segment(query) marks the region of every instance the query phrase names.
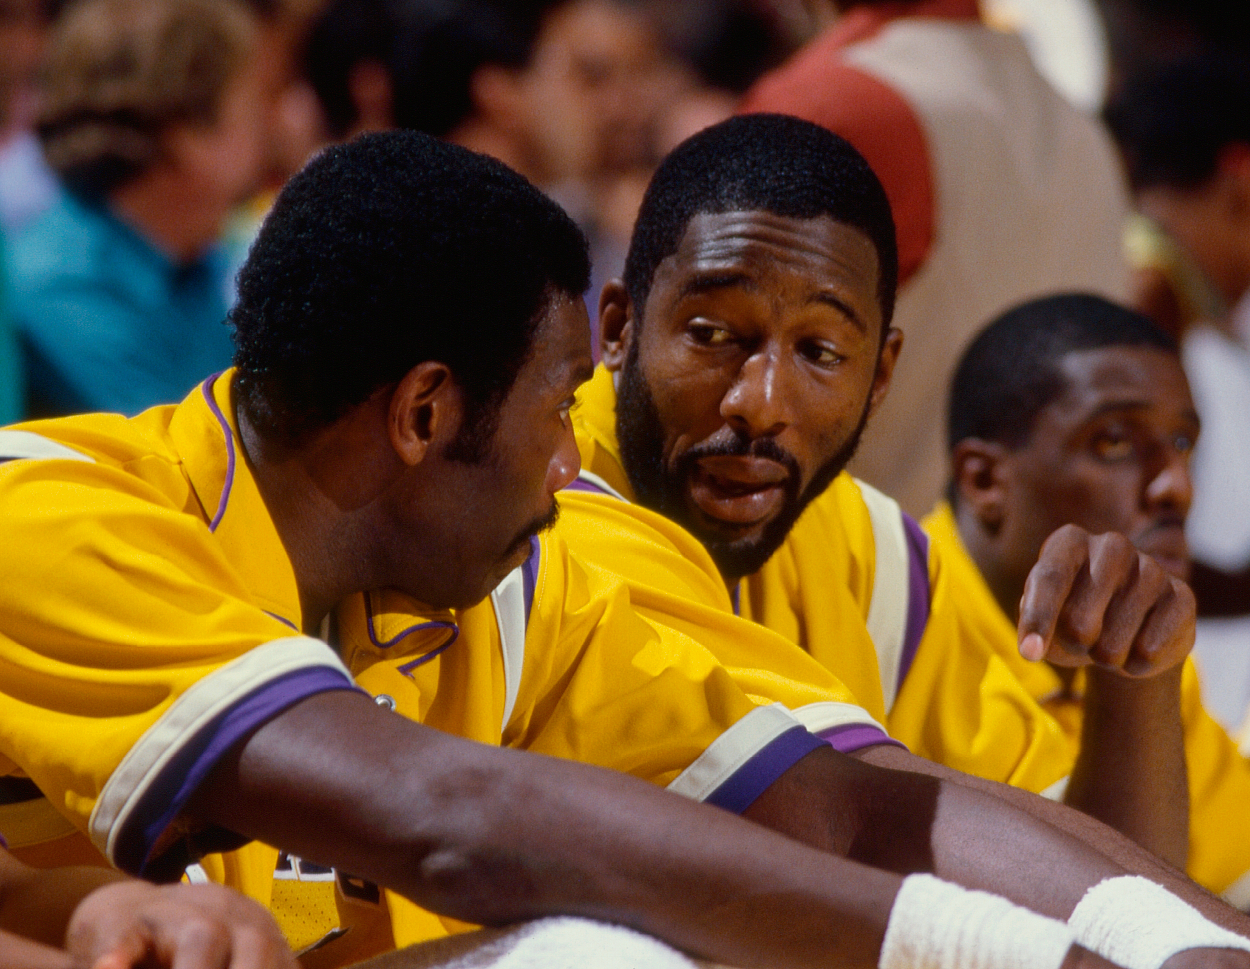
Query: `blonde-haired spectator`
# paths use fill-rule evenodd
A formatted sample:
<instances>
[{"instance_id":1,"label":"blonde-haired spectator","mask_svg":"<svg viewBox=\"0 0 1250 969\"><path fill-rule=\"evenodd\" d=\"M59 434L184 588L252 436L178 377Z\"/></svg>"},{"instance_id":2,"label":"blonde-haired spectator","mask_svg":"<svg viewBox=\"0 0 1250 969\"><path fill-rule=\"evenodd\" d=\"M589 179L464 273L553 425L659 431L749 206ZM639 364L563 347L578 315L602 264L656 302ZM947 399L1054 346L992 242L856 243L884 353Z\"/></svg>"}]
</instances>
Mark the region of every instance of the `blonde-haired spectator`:
<instances>
[{"instance_id":1,"label":"blonde-haired spectator","mask_svg":"<svg viewBox=\"0 0 1250 969\"><path fill-rule=\"evenodd\" d=\"M179 399L204 372L227 365L231 350L224 322L229 287L227 261L215 245L229 210L255 190L261 172L270 95L260 64L257 22L245 6L232 0L80 0L66 11L49 40L38 128L45 152L65 189L53 208L13 242L13 312L27 344L32 407L41 414L103 409L133 413L154 404Z\"/></svg>"}]
</instances>

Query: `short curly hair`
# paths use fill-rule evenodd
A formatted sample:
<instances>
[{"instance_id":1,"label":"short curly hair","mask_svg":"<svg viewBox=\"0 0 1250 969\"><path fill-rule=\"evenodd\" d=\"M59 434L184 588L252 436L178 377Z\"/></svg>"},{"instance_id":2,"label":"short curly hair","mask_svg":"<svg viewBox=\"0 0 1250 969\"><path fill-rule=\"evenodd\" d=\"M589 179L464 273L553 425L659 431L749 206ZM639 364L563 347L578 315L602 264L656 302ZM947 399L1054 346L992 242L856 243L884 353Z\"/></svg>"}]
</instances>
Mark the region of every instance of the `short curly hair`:
<instances>
[{"instance_id":1,"label":"short curly hair","mask_svg":"<svg viewBox=\"0 0 1250 969\"><path fill-rule=\"evenodd\" d=\"M883 187L862 156L844 139L822 127L797 118L774 114L751 114L732 118L706 129L686 140L665 158L653 176L637 217L625 266L624 281L637 315L640 319L659 263L676 252L691 220L698 214L761 210L785 217L804 219L825 216L861 231L873 243L878 259L878 300L883 315L882 339L893 314L898 277L898 257L893 217Z\"/></svg>"},{"instance_id":2,"label":"short curly hair","mask_svg":"<svg viewBox=\"0 0 1250 969\"><path fill-rule=\"evenodd\" d=\"M446 363L467 401L466 426L476 430L475 445L490 441L497 409L529 354L536 327L558 298L579 298L589 281L586 239L565 212L517 173L495 160L410 130L366 135L321 153L281 191L238 277L238 302L231 313L236 345L236 390L250 422L265 437L295 446L308 434L335 421L379 389L398 382L414 365L428 360Z\"/></svg>"},{"instance_id":3,"label":"short curly hair","mask_svg":"<svg viewBox=\"0 0 1250 969\"><path fill-rule=\"evenodd\" d=\"M258 44L256 19L238 0L76 0L58 20L51 35L45 62L38 130L48 163L72 190L99 198L146 172L160 157L162 135L177 123L212 124L217 118L224 92L253 54Z\"/></svg>"},{"instance_id":4,"label":"short curly hair","mask_svg":"<svg viewBox=\"0 0 1250 969\"><path fill-rule=\"evenodd\" d=\"M1072 353L1116 347L1142 347L1178 354L1177 344L1148 317L1093 294L1062 293L1038 298L1013 307L993 320L974 338L958 363L952 377L948 401L947 443L950 449L967 438L978 438L1018 449L1028 441L1038 414L1066 390L1061 370L1063 358Z\"/></svg>"}]
</instances>

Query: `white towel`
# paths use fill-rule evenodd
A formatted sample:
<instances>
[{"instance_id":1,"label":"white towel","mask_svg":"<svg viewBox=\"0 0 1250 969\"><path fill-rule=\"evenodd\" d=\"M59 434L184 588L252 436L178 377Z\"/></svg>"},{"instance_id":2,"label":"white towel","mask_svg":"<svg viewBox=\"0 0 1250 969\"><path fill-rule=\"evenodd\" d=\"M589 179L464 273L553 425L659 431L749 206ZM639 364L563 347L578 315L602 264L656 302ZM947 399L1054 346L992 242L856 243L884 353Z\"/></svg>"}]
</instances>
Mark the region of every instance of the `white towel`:
<instances>
[{"instance_id":1,"label":"white towel","mask_svg":"<svg viewBox=\"0 0 1250 969\"><path fill-rule=\"evenodd\" d=\"M468 953L441 964L439 969L715 969L710 964L695 960L653 938L624 927L573 917L553 917L524 924Z\"/></svg>"}]
</instances>

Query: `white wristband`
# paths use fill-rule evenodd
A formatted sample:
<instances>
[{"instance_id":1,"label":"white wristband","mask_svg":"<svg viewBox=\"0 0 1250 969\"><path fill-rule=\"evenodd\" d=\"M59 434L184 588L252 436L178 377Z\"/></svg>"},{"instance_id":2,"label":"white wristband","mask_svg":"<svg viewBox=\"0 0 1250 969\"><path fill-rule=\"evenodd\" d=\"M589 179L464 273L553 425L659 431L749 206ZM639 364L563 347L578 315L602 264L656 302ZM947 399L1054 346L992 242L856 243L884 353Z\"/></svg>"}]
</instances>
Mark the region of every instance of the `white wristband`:
<instances>
[{"instance_id":1,"label":"white wristband","mask_svg":"<svg viewBox=\"0 0 1250 969\"><path fill-rule=\"evenodd\" d=\"M1211 922L1190 905L1160 885L1140 876L1120 876L1107 879L1089 889L1069 917L1068 923L1080 945L1127 969L1156 969L1178 952L1195 948L1226 948L1250 951L1250 941Z\"/></svg>"},{"instance_id":2,"label":"white wristband","mask_svg":"<svg viewBox=\"0 0 1250 969\"><path fill-rule=\"evenodd\" d=\"M1059 969L1073 943L1072 931L1063 923L1020 907L994 894L967 890L928 874L910 875L903 882L890 914L879 962L879 969Z\"/></svg>"}]
</instances>

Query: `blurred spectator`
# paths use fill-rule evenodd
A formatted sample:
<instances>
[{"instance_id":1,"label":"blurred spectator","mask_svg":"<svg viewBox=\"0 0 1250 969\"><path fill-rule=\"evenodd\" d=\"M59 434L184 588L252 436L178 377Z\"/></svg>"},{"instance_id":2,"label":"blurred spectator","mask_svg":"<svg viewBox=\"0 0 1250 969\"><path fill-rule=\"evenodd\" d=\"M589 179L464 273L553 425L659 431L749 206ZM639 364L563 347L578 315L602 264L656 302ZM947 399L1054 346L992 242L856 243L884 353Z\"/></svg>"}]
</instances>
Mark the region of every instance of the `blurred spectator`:
<instances>
[{"instance_id":1,"label":"blurred spectator","mask_svg":"<svg viewBox=\"0 0 1250 969\"><path fill-rule=\"evenodd\" d=\"M923 514L939 497L946 478L941 401L956 359L981 322L1028 298L1060 290L1082 290L1121 299L1128 293L1128 273L1121 252L1121 230L1129 202L1114 147L1102 126L1073 107L1040 76L1020 38L991 29L980 21L977 0L825 0L811 4L843 15L777 72L765 77L745 98L742 110L787 112L817 122L846 137L870 162L890 196L898 232L901 280L895 323L907 338L887 398L876 414L851 470L891 494L912 514Z\"/></svg>"},{"instance_id":2,"label":"blurred spectator","mask_svg":"<svg viewBox=\"0 0 1250 969\"><path fill-rule=\"evenodd\" d=\"M1250 702L1250 572L1250 478L1239 471L1250 466L1250 71L1245 62L1225 52L1201 51L1148 70L1124 83L1106 112L1122 148L1138 203L1232 311L1179 312L1178 322L1191 325L1184 334L1183 361L1204 428L1193 458L1195 496L1186 531L1196 563L1192 578L1201 614L1211 617L1200 622L1196 648L1211 709L1229 728L1236 728ZM1166 263L1146 267L1155 271L1156 289L1174 292L1173 305L1185 307L1183 284L1167 271Z\"/></svg>"},{"instance_id":3,"label":"blurred spectator","mask_svg":"<svg viewBox=\"0 0 1250 969\"><path fill-rule=\"evenodd\" d=\"M644 3L633 0L334 0L310 34L307 69L335 137L344 138L363 130L396 127L416 128L501 159L558 199L590 235L597 276L620 271L636 208L658 154L656 134L662 112L692 80L677 67ZM717 120L729 109L726 101L710 120ZM592 284L590 302L597 303L598 286Z\"/></svg>"},{"instance_id":4,"label":"blurred spectator","mask_svg":"<svg viewBox=\"0 0 1250 969\"><path fill-rule=\"evenodd\" d=\"M13 232L27 224L52 204L56 194L55 178L44 162L31 126L34 114L36 76L42 53L47 27L54 5L50 0L0 0L0 232Z\"/></svg>"},{"instance_id":5,"label":"blurred spectator","mask_svg":"<svg viewBox=\"0 0 1250 969\"><path fill-rule=\"evenodd\" d=\"M42 44L44 18L41 0L0 0L0 424L8 424L22 415L24 385L19 347L11 316L5 235L38 211L40 196L52 191L41 191L37 163L41 162L41 155L26 124L33 99L30 92Z\"/></svg>"},{"instance_id":6,"label":"blurred spectator","mask_svg":"<svg viewBox=\"0 0 1250 969\"><path fill-rule=\"evenodd\" d=\"M258 187L269 99L258 55L257 26L248 9L232 0L77 0L58 22L49 43L39 129L47 159L64 184L55 206L12 243L13 309L28 348L30 401L36 414L110 409L132 414L150 405L179 399L203 374L228 365L232 353L225 318L228 284L225 258L215 244L228 211Z\"/></svg>"},{"instance_id":7,"label":"blurred spectator","mask_svg":"<svg viewBox=\"0 0 1250 969\"><path fill-rule=\"evenodd\" d=\"M1111 64L1111 94L1115 95L1126 80L1174 59L1189 56L1205 48L1218 48L1235 57L1250 56L1250 5L1226 0L1095 0L1106 27Z\"/></svg>"}]
</instances>

